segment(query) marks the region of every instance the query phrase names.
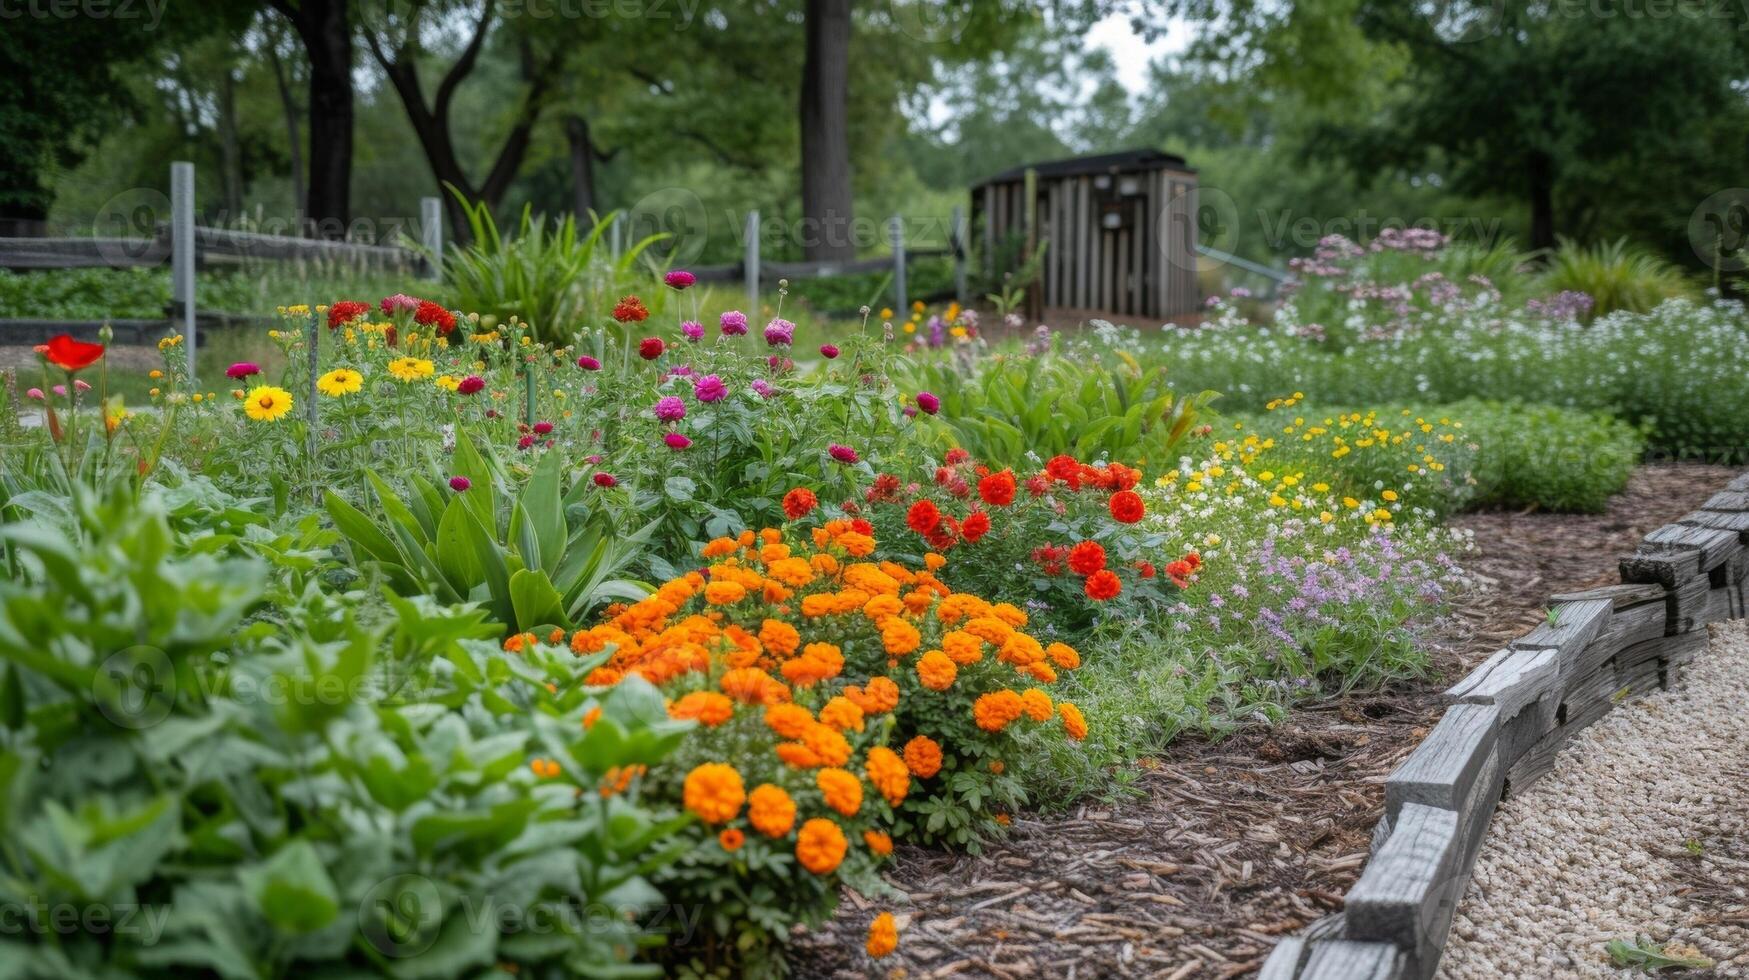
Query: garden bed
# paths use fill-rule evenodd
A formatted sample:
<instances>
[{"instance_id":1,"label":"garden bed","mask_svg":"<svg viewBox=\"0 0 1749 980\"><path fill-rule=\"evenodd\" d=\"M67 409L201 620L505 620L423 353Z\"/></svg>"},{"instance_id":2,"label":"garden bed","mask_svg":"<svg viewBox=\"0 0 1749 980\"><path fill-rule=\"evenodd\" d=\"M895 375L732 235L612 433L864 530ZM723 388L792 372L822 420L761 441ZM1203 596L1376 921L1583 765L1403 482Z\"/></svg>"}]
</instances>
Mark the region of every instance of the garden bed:
<instances>
[{"instance_id":1,"label":"garden bed","mask_svg":"<svg viewBox=\"0 0 1749 980\"><path fill-rule=\"evenodd\" d=\"M1698 507L1735 473L1726 467L1657 465L1640 468L1602 514L1578 515L1520 511L1469 514L1451 522L1473 534L1476 550L1464 561L1480 587L1462 599L1436 644L1435 672L1424 679L1302 707L1282 726L1247 731L1217 742L1183 739L1161 758L1141 761L1136 800L1082 804L1067 813L1016 816L1011 837L976 857L913 848L887 877L910 901L911 925L897 955L911 976L1092 976L1233 977L1257 971L1277 940L1343 908L1343 895L1359 876L1383 802L1382 779L1411 752L1445 710L1443 691L1451 681L1545 617L1545 596L1617 581L1610 557L1630 552L1644 534ZM861 976L863 961L845 957L873 909L852 895L832 925L803 937L803 975Z\"/></svg>"}]
</instances>

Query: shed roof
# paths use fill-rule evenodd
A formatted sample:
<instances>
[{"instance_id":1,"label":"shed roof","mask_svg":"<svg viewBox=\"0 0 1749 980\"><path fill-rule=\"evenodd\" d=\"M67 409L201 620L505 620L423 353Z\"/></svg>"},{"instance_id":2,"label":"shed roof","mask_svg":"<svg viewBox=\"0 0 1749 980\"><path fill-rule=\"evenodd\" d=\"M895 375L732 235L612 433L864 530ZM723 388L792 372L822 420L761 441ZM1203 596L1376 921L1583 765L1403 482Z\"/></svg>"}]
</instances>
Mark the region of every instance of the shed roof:
<instances>
[{"instance_id":1,"label":"shed roof","mask_svg":"<svg viewBox=\"0 0 1749 980\"><path fill-rule=\"evenodd\" d=\"M990 184L1022 181L1027 170L1036 170L1040 178L1092 175L1135 170L1172 169L1195 174L1194 168L1189 167L1183 157L1152 149L1133 149L1118 152L1081 156L1023 165L996 174L974 185L974 189Z\"/></svg>"}]
</instances>

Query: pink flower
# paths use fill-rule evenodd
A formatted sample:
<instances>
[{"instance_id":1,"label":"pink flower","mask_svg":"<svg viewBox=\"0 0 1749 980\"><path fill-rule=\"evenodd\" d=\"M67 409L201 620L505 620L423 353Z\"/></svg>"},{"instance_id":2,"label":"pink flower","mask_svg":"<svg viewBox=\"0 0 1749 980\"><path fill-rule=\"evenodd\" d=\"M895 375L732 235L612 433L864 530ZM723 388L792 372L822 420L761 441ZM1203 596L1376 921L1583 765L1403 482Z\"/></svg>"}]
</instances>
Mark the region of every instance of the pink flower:
<instances>
[{"instance_id":1,"label":"pink flower","mask_svg":"<svg viewBox=\"0 0 1749 980\"><path fill-rule=\"evenodd\" d=\"M834 443L829 445L828 452L832 459L840 463L848 465L857 463L860 457L854 449L848 446Z\"/></svg>"},{"instance_id":2,"label":"pink flower","mask_svg":"<svg viewBox=\"0 0 1749 980\"><path fill-rule=\"evenodd\" d=\"M617 479L611 474L604 472L598 472L592 475L592 480L595 485L602 488L611 488L617 485Z\"/></svg>"},{"instance_id":3,"label":"pink flower","mask_svg":"<svg viewBox=\"0 0 1749 980\"><path fill-rule=\"evenodd\" d=\"M694 395L700 402L709 403L719 401L728 396L728 390L718 375L712 374L699 379L695 382Z\"/></svg>"},{"instance_id":4,"label":"pink flower","mask_svg":"<svg viewBox=\"0 0 1749 980\"><path fill-rule=\"evenodd\" d=\"M385 315L393 315L399 310L417 310L421 301L405 294L398 293L382 299L380 306Z\"/></svg>"},{"instance_id":5,"label":"pink flower","mask_svg":"<svg viewBox=\"0 0 1749 980\"><path fill-rule=\"evenodd\" d=\"M667 273L664 277L665 284L671 288L678 290L683 290L697 283L697 276L685 270L674 270Z\"/></svg>"},{"instance_id":6,"label":"pink flower","mask_svg":"<svg viewBox=\"0 0 1749 980\"><path fill-rule=\"evenodd\" d=\"M26 396L34 400L41 401L46 400L46 396L40 388L33 387L26 390Z\"/></svg>"},{"instance_id":7,"label":"pink flower","mask_svg":"<svg viewBox=\"0 0 1749 980\"><path fill-rule=\"evenodd\" d=\"M684 336L690 340L695 342L701 340L705 332L702 323L690 321L684 321L681 325L681 330Z\"/></svg>"},{"instance_id":8,"label":"pink flower","mask_svg":"<svg viewBox=\"0 0 1749 980\"><path fill-rule=\"evenodd\" d=\"M225 372L227 378L237 380L261 373L260 367L252 362L238 362L230 365Z\"/></svg>"},{"instance_id":9,"label":"pink flower","mask_svg":"<svg viewBox=\"0 0 1749 980\"><path fill-rule=\"evenodd\" d=\"M66 386L63 384L53 385L52 390L55 395L62 397L66 396L68 392Z\"/></svg>"},{"instance_id":10,"label":"pink flower","mask_svg":"<svg viewBox=\"0 0 1749 980\"><path fill-rule=\"evenodd\" d=\"M84 392L90 391L92 386L83 380L81 379L75 379L74 383L75 391Z\"/></svg>"},{"instance_id":11,"label":"pink flower","mask_svg":"<svg viewBox=\"0 0 1749 980\"><path fill-rule=\"evenodd\" d=\"M685 402L678 396L663 396L656 404L653 410L655 417L664 422L676 422L684 418L686 414Z\"/></svg>"},{"instance_id":12,"label":"pink flower","mask_svg":"<svg viewBox=\"0 0 1749 980\"><path fill-rule=\"evenodd\" d=\"M760 378L753 381L751 385L752 389L764 399L768 399L772 397L776 394L776 389L764 379Z\"/></svg>"},{"instance_id":13,"label":"pink flower","mask_svg":"<svg viewBox=\"0 0 1749 980\"><path fill-rule=\"evenodd\" d=\"M688 449L692 444L692 440L680 433L671 431L665 435L664 440L667 446L677 451Z\"/></svg>"},{"instance_id":14,"label":"pink flower","mask_svg":"<svg viewBox=\"0 0 1749 980\"><path fill-rule=\"evenodd\" d=\"M552 423L544 421L534 423L533 430L534 433L540 435L546 435L552 432L554 427Z\"/></svg>"},{"instance_id":15,"label":"pink flower","mask_svg":"<svg viewBox=\"0 0 1749 980\"><path fill-rule=\"evenodd\" d=\"M936 415L940 408L940 401L938 397L928 391L918 392L916 398L917 406L924 412L930 415Z\"/></svg>"},{"instance_id":16,"label":"pink flower","mask_svg":"<svg viewBox=\"0 0 1749 980\"><path fill-rule=\"evenodd\" d=\"M581 355L577 361L577 366L582 369L589 371L597 371L601 369L601 363L597 358L587 355Z\"/></svg>"},{"instance_id":17,"label":"pink flower","mask_svg":"<svg viewBox=\"0 0 1749 980\"><path fill-rule=\"evenodd\" d=\"M795 323L779 318L773 318L764 329L764 338L770 346L788 346L793 343L795 327Z\"/></svg>"},{"instance_id":18,"label":"pink flower","mask_svg":"<svg viewBox=\"0 0 1749 980\"><path fill-rule=\"evenodd\" d=\"M470 375L465 377L458 383L457 392L463 395L471 395L479 392L485 388L485 381L477 375Z\"/></svg>"},{"instance_id":19,"label":"pink flower","mask_svg":"<svg viewBox=\"0 0 1749 980\"><path fill-rule=\"evenodd\" d=\"M720 315L719 322L721 333L726 336L738 336L748 334L748 321L746 315L739 311L729 311Z\"/></svg>"},{"instance_id":20,"label":"pink flower","mask_svg":"<svg viewBox=\"0 0 1749 980\"><path fill-rule=\"evenodd\" d=\"M449 481L449 485L451 489L457 492L464 492L471 488L471 482L467 477L458 475L453 477Z\"/></svg>"},{"instance_id":21,"label":"pink flower","mask_svg":"<svg viewBox=\"0 0 1749 980\"><path fill-rule=\"evenodd\" d=\"M840 355L840 350L837 346L830 344L824 344L819 349L820 353L828 359L835 359Z\"/></svg>"}]
</instances>

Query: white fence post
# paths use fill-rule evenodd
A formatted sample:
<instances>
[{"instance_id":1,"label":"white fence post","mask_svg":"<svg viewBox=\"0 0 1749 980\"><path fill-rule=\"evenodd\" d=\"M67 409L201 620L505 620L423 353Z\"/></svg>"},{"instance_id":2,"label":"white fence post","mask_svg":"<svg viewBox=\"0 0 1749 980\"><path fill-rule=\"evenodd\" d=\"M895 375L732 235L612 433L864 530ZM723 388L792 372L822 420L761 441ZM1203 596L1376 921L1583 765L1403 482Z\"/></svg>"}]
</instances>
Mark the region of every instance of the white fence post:
<instances>
[{"instance_id":1,"label":"white fence post","mask_svg":"<svg viewBox=\"0 0 1749 980\"><path fill-rule=\"evenodd\" d=\"M616 263L622 253L621 230L621 213L615 212L610 223L609 234L611 254Z\"/></svg>"},{"instance_id":2,"label":"white fence post","mask_svg":"<svg viewBox=\"0 0 1749 980\"><path fill-rule=\"evenodd\" d=\"M194 166L191 162L172 162L171 169L172 296L175 318L181 318L181 329L186 347L186 365L191 388L195 385L196 371L195 277Z\"/></svg>"},{"instance_id":3,"label":"white fence post","mask_svg":"<svg viewBox=\"0 0 1749 980\"><path fill-rule=\"evenodd\" d=\"M441 201L438 197L429 196L421 198L421 230L422 246L429 255L427 262L427 278L433 280L441 280L444 256L443 211Z\"/></svg>"},{"instance_id":4,"label":"white fence post","mask_svg":"<svg viewBox=\"0 0 1749 980\"><path fill-rule=\"evenodd\" d=\"M951 211L949 245L952 253L954 266L955 300L964 305L967 301L965 229L964 211L961 206L955 205Z\"/></svg>"},{"instance_id":5,"label":"white fence post","mask_svg":"<svg viewBox=\"0 0 1749 980\"><path fill-rule=\"evenodd\" d=\"M903 221L900 216L894 215L889 222L894 264L894 287L900 316L905 316L909 305L907 295L905 250Z\"/></svg>"},{"instance_id":6,"label":"white fence post","mask_svg":"<svg viewBox=\"0 0 1749 980\"><path fill-rule=\"evenodd\" d=\"M759 305L760 265L760 215L758 209L749 211L746 217L744 251L744 276L750 315L757 317Z\"/></svg>"}]
</instances>

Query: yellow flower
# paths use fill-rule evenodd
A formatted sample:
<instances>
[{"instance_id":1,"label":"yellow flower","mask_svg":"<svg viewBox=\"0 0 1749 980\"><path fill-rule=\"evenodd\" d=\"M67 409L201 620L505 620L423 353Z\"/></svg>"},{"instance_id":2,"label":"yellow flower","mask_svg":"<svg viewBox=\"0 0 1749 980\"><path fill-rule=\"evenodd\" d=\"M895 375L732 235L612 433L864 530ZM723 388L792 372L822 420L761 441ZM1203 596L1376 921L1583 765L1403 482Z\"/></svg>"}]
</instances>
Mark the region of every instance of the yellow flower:
<instances>
[{"instance_id":1,"label":"yellow flower","mask_svg":"<svg viewBox=\"0 0 1749 980\"><path fill-rule=\"evenodd\" d=\"M450 392L455 392L459 386L460 380L452 375L446 374L435 378L435 384L439 387Z\"/></svg>"},{"instance_id":2,"label":"yellow flower","mask_svg":"<svg viewBox=\"0 0 1749 980\"><path fill-rule=\"evenodd\" d=\"M1398 494L1392 490L1384 490L1381 495L1384 500L1388 502L1394 502L1398 500Z\"/></svg>"},{"instance_id":3,"label":"yellow flower","mask_svg":"<svg viewBox=\"0 0 1749 980\"><path fill-rule=\"evenodd\" d=\"M433 362L427 360L410 356L399 358L389 363L388 368L391 375L403 382L412 382L432 375L434 370Z\"/></svg>"},{"instance_id":4,"label":"yellow flower","mask_svg":"<svg viewBox=\"0 0 1749 980\"><path fill-rule=\"evenodd\" d=\"M293 403L292 395L284 389L274 386L263 385L256 387L249 391L244 400L244 406L247 416L255 421L271 422L283 417L291 411Z\"/></svg>"},{"instance_id":5,"label":"yellow flower","mask_svg":"<svg viewBox=\"0 0 1749 980\"><path fill-rule=\"evenodd\" d=\"M359 372L346 368L340 368L329 372L318 379L317 387L321 393L333 397L339 397L362 390L363 377Z\"/></svg>"}]
</instances>

